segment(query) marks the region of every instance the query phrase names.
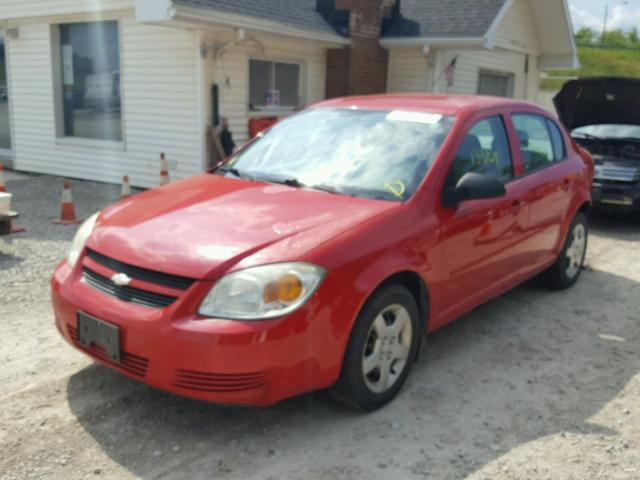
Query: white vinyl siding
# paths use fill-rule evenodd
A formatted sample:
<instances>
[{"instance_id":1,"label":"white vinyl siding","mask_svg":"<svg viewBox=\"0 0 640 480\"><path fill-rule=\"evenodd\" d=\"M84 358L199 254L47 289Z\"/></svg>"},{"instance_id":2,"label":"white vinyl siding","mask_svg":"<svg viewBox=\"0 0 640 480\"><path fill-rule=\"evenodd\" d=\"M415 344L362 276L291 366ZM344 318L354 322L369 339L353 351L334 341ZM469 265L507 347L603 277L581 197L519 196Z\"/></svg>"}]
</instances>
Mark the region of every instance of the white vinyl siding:
<instances>
[{"instance_id":1,"label":"white vinyl siding","mask_svg":"<svg viewBox=\"0 0 640 480\"><path fill-rule=\"evenodd\" d=\"M89 140L72 145L56 138L51 33L51 26L47 24L21 25L19 38L8 42L15 140L16 169L116 183L127 173L135 186L157 186L160 168L159 153L165 151L169 160L172 178L186 177L202 170L203 165L202 128L199 122L199 44L196 32L136 24L132 18L120 19L122 59L122 99L124 136L122 149L107 149Z\"/></svg>"},{"instance_id":2,"label":"white vinyl siding","mask_svg":"<svg viewBox=\"0 0 640 480\"><path fill-rule=\"evenodd\" d=\"M389 64L387 92L392 93L426 92L430 90L431 84L431 73L428 65L427 58L422 52L422 48L416 47L409 47L400 49L391 49L389 53Z\"/></svg>"},{"instance_id":3,"label":"white vinyl siding","mask_svg":"<svg viewBox=\"0 0 640 480\"><path fill-rule=\"evenodd\" d=\"M527 0L515 0L500 23L496 31L496 36L495 47L500 48L539 55L540 51L533 16Z\"/></svg>"},{"instance_id":4,"label":"white vinyl siding","mask_svg":"<svg viewBox=\"0 0 640 480\"><path fill-rule=\"evenodd\" d=\"M312 42L293 42L260 35L260 40L265 50L260 50L255 43L249 42L235 46L225 52L220 61L210 59L207 63L209 81L219 83L220 115L229 119L230 128L238 146L249 138L248 124L250 117L271 116L271 113L249 112L249 59L260 59L298 63L302 66L300 88L302 107L323 100L325 96L326 58L326 47ZM207 41L215 42L216 38L211 38ZM208 122L211 123L210 112Z\"/></svg>"},{"instance_id":5,"label":"white vinyl siding","mask_svg":"<svg viewBox=\"0 0 640 480\"><path fill-rule=\"evenodd\" d=\"M0 0L0 19L18 19L30 17L43 17L59 15L63 15L121 10L132 9L134 5L134 0Z\"/></svg>"},{"instance_id":6,"label":"white vinyl siding","mask_svg":"<svg viewBox=\"0 0 640 480\"><path fill-rule=\"evenodd\" d=\"M454 57L458 57L455 75L455 84L448 88L445 77L439 80L436 91L444 93L465 94L477 94L480 71L482 71L514 75L514 98L524 99L525 95L525 55L517 53L493 50L470 50L452 51L448 50L439 53L442 55L442 61L438 63L445 68Z\"/></svg>"}]
</instances>

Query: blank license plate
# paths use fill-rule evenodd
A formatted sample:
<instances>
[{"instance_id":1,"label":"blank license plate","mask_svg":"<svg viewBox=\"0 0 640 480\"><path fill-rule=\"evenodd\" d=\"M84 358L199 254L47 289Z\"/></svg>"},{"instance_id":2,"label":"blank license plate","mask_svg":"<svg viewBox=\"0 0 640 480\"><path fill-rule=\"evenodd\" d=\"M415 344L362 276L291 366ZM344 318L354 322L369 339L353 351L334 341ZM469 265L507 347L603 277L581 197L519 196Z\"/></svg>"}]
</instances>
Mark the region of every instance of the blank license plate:
<instances>
[{"instance_id":1,"label":"blank license plate","mask_svg":"<svg viewBox=\"0 0 640 480\"><path fill-rule=\"evenodd\" d=\"M633 199L626 197L613 198L609 197L605 197L600 200L601 202L602 203L614 205L630 206L633 205Z\"/></svg>"},{"instance_id":2,"label":"blank license plate","mask_svg":"<svg viewBox=\"0 0 640 480\"><path fill-rule=\"evenodd\" d=\"M104 348L111 360L115 362L120 362L121 351L120 350L120 332L119 327L108 323L83 313L79 312L77 317L78 325L78 337L80 344L88 349L92 344Z\"/></svg>"}]
</instances>

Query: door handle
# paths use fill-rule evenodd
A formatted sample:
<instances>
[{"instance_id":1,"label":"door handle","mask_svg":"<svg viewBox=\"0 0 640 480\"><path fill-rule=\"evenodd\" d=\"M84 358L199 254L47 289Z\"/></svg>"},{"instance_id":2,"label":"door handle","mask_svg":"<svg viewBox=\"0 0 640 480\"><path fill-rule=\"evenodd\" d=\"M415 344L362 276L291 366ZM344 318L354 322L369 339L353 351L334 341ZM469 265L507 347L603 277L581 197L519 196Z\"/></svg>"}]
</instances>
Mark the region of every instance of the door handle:
<instances>
[{"instance_id":1,"label":"door handle","mask_svg":"<svg viewBox=\"0 0 640 480\"><path fill-rule=\"evenodd\" d=\"M514 215L518 215L520 212L522 205L523 207L523 202L520 200L514 200L511 204L511 211Z\"/></svg>"},{"instance_id":2,"label":"door handle","mask_svg":"<svg viewBox=\"0 0 640 480\"><path fill-rule=\"evenodd\" d=\"M568 191L570 187L571 183L571 179L569 178L565 178L563 181L563 187L562 185L563 190Z\"/></svg>"}]
</instances>

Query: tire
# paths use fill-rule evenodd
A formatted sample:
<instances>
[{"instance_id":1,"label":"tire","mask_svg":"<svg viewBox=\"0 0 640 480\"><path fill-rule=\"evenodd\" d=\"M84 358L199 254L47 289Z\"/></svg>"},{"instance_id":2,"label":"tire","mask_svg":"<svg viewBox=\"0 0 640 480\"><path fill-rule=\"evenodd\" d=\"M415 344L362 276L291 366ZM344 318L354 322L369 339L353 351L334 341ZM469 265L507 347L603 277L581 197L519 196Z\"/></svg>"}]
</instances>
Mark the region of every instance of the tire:
<instances>
[{"instance_id":1,"label":"tire","mask_svg":"<svg viewBox=\"0 0 640 480\"><path fill-rule=\"evenodd\" d=\"M588 224L586 216L580 211L574 219L570 227L569 232L561 253L558 258L555 264L542 274L542 279L545 284L553 289L564 290L573 286L577 281L580 276L586 254L588 242Z\"/></svg>"},{"instance_id":2,"label":"tire","mask_svg":"<svg viewBox=\"0 0 640 480\"><path fill-rule=\"evenodd\" d=\"M416 358L422 333L419 320L419 311L413 296L404 286L394 284L382 288L369 299L358 316L348 344L338 382L329 391L335 399L349 407L367 411L373 411L383 406L396 397L406 380Z\"/></svg>"}]
</instances>

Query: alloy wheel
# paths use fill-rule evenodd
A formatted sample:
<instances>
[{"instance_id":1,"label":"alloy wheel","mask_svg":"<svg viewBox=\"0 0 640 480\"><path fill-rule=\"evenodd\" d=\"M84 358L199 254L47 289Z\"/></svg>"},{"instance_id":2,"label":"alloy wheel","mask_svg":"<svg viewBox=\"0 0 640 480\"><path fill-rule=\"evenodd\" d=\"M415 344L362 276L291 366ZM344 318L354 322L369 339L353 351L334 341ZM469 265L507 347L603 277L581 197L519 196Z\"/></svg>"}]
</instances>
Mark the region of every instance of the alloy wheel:
<instances>
[{"instance_id":1,"label":"alloy wheel","mask_svg":"<svg viewBox=\"0 0 640 480\"><path fill-rule=\"evenodd\" d=\"M586 248L586 231L585 226L579 223L575 225L572 234L572 240L570 245L568 246L566 254L567 260L567 264L566 273L569 278L574 278L579 272L582 267Z\"/></svg>"}]
</instances>

